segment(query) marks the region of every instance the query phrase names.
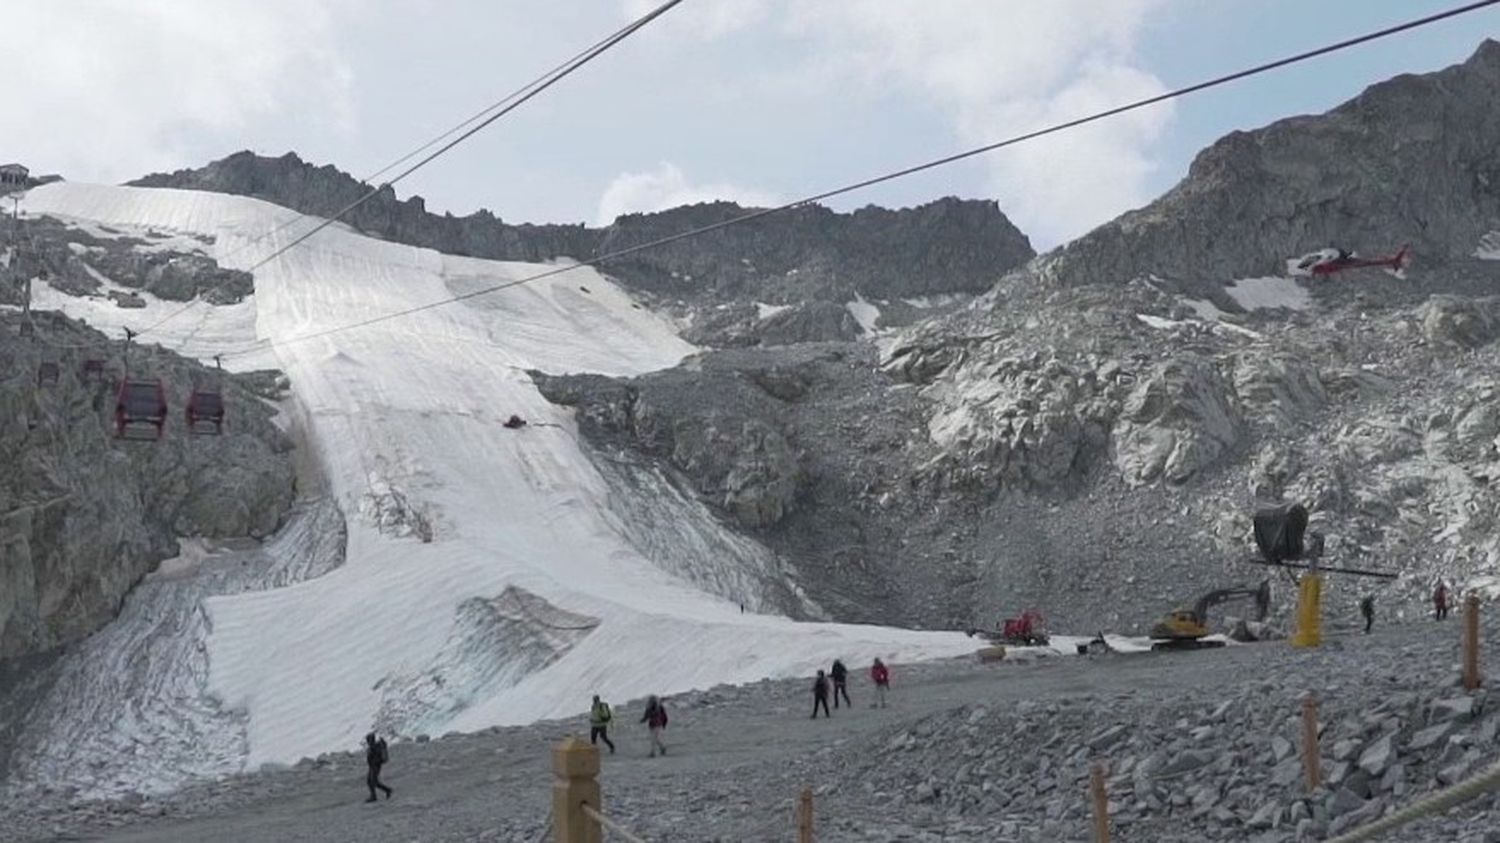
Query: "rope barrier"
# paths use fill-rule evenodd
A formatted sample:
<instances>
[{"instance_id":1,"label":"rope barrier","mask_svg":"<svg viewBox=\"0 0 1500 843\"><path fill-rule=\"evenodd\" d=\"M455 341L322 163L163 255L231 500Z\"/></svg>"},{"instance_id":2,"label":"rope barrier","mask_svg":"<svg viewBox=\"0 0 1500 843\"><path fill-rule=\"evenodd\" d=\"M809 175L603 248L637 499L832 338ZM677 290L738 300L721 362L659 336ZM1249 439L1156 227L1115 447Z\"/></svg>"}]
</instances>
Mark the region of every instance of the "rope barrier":
<instances>
[{"instance_id":1,"label":"rope barrier","mask_svg":"<svg viewBox=\"0 0 1500 843\"><path fill-rule=\"evenodd\" d=\"M1330 843L1356 843L1375 839L1379 836L1419 819L1440 814L1455 806L1500 787L1500 763L1496 763L1481 773L1465 781L1430 796L1392 814L1333 839Z\"/></svg>"},{"instance_id":2,"label":"rope barrier","mask_svg":"<svg viewBox=\"0 0 1500 843\"><path fill-rule=\"evenodd\" d=\"M597 821L608 830L624 839L630 843L647 843L643 839L631 833L612 820L597 811L591 806L583 803L582 809L585 814Z\"/></svg>"}]
</instances>

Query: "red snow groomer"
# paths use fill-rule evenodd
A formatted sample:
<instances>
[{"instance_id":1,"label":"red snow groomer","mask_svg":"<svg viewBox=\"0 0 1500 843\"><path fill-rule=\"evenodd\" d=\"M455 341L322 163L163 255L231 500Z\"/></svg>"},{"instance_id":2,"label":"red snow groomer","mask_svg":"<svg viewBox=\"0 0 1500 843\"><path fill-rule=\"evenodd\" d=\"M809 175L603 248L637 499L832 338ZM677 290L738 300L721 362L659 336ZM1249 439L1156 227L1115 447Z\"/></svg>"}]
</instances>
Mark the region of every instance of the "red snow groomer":
<instances>
[{"instance_id":1,"label":"red snow groomer","mask_svg":"<svg viewBox=\"0 0 1500 843\"><path fill-rule=\"evenodd\" d=\"M1045 630L1045 622L1041 613L1034 609L1027 609L1019 617L1004 620L1002 626L1002 635L1006 643L1027 646L1046 646L1050 639Z\"/></svg>"},{"instance_id":2,"label":"red snow groomer","mask_svg":"<svg viewBox=\"0 0 1500 843\"><path fill-rule=\"evenodd\" d=\"M1017 646L1045 646L1051 641L1045 630L1045 622L1041 613L1034 609L1027 609L1019 617L1002 620L995 630L968 629L967 634L971 637L979 635L996 644L1007 644Z\"/></svg>"}]
</instances>

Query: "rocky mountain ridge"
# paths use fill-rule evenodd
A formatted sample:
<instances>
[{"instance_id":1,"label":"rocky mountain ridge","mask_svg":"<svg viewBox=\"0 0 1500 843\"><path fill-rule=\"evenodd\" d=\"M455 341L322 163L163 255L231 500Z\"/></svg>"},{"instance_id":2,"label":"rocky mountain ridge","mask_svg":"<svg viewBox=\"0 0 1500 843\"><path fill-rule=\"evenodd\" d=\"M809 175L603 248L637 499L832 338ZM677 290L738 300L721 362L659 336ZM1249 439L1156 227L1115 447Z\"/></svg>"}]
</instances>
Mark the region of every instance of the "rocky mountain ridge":
<instances>
[{"instance_id":1,"label":"rocky mountain ridge","mask_svg":"<svg viewBox=\"0 0 1500 843\"><path fill-rule=\"evenodd\" d=\"M1430 267L1471 257L1482 237L1500 227L1500 117L1490 105L1500 97L1500 42L1486 39L1467 61L1430 74L1406 74L1378 84L1325 114L1291 117L1257 130L1231 132L1196 156L1185 179L1157 200L1100 227L1038 260L1035 270L1058 284L1108 283L1149 276L1193 288L1229 279L1282 273L1282 260L1334 244L1372 254L1410 243L1419 262Z\"/></svg>"},{"instance_id":2,"label":"rocky mountain ridge","mask_svg":"<svg viewBox=\"0 0 1500 843\"><path fill-rule=\"evenodd\" d=\"M1027 239L992 202L948 197L914 208L891 210L871 206L845 214L811 204L608 261L601 269L660 306L676 309L683 317L708 316L718 304L760 302L806 310L792 337L803 341L847 338L849 325L825 304L842 305L857 298L898 299L957 293L976 294L988 289L1003 271L1018 266L1035 255ZM655 213L624 214L608 226L508 224L484 208L465 217L429 213L421 196L398 200L393 188L383 186L376 197L348 213L344 220L365 234L455 254L516 261L589 260L739 217L751 211L731 202L708 202ZM315 167L291 153L273 159L242 151L201 168L147 176L132 185L207 190L256 197L313 215L331 215L356 201L372 187L330 166ZM755 344L755 319L733 327L736 334ZM700 339L716 342L721 329L699 329Z\"/></svg>"}]
</instances>

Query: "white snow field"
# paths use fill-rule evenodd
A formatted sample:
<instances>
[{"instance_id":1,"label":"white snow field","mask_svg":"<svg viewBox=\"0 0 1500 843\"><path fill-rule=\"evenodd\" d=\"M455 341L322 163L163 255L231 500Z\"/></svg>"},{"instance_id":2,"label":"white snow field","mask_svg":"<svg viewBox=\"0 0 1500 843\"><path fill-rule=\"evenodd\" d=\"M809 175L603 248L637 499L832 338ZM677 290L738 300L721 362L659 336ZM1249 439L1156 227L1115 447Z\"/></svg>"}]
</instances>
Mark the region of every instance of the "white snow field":
<instances>
[{"instance_id":1,"label":"white snow field","mask_svg":"<svg viewBox=\"0 0 1500 843\"><path fill-rule=\"evenodd\" d=\"M408 736L520 723L583 711L594 692L613 700L810 672L838 657L860 666L877 656L898 662L971 653L976 643L959 633L927 633L868 626L802 623L739 609L759 603L753 589L765 551L696 560L699 569L662 571L626 536L673 535L682 525L621 522L620 508L581 449L570 410L548 404L531 384L526 369L631 375L673 365L695 350L598 272L584 269L364 328L298 343L300 335L436 301L543 270L546 266L462 258L376 240L334 225L255 273L255 295L238 307L197 306L145 340L206 358L262 339L278 344L224 360L227 368L280 367L293 383L289 411L349 523L345 564L295 586L206 598L208 689L246 725L245 767L350 748L374 725ZM258 200L201 192L56 183L30 191L23 210L92 224L216 238L205 250L229 267L245 268L316 221L307 219L261 243L242 246L295 214ZM120 310L107 301L63 297L38 284L38 307L60 307L103 328L144 327L182 305L152 301L145 312ZM520 431L500 426L514 412L533 423Z\"/></svg>"}]
</instances>

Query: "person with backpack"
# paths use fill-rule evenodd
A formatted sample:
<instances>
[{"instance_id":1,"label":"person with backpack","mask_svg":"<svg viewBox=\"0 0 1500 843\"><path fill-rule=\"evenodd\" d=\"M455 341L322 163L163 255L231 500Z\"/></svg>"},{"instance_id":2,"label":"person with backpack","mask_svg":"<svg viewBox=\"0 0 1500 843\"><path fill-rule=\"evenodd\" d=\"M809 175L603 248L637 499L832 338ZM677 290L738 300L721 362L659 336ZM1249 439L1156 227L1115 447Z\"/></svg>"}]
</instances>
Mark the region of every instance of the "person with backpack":
<instances>
[{"instance_id":1,"label":"person with backpack","mask_svg":"<svg viewBox=\"0 0 1500 843\"><path fill-rule=\"evenodd\" d=\"M846 666L837 658L832 665L831 674L833 682L833 701L835 709L839 707L839 701L841 694L846 706L852 708L852 703L849 698L847 690L847 682L848 672Z\"/></svg>"},{"instance_id":2,"label":"person with backpack","mask_svg":"<svg viewBox=\"0 0 1500 843\"><path fill-rule=\"evenodd\" d=\"M816 719L818 710L821 705L825 718L830 717L828 706L829 685L824 670L818 669L813 688L814 706L811 719Z\"/></svg>"},{"instance_id":3,"label":"person with backpack","mask_svg":"<svg viewBox=\"0 0 1500 843\"><path fill-rule=\"evenodd\" d=\"M601 738L609 748L610 755L615 753L615 746L608 736L608 729L612 719L612 712L610 707L607 703L602 701L598 695L594 695L590 715L590 741L594 746Z\"/></svg>"},{"instance_id":4,"label":"person with backpack","mask_svg":"<svg viewBox=\"0 0 1500 843\"><path fill-rule=\"evenodd\" d=\"M655 757L659 751L663 756L668 752L660 734L667 726L668 718L664 703L655 695L650 695L641 722L648 724L651 744L650 757Z\"/></svg>"},{"instance_id":5,"label":"person with backpack","mask_svg":"<svg viewBox=\"0 0 1500 843\"><path fill-rule=\"evenodd\" d=\"M1370 634L1374 617L1374 607L1373 596L1369 595L1364 595L1359 602L1359 608L1365 623L1364 634Z\"/></svg>"},{"instance_id":6,"label":"person with backpack","mask_svg":"<svg viewBox=\"0 0 1500 843\"><path fill-rule=\"evenodd\" d=\"M872 707L878 706L882 708L886 707L886 696L889 686L889 671L887 667L877 656L870 670L871 679L875 687L877 703L872 703Z\"/></svg>"},{"instance_id":7,"label":"person with backpack","mask_svg":"<svg viewBox=\"0 0 1500 843\"><path fill-rule=\"evenodd\" d=\"M387 801L392 797L393 789L380 782L380 773L382 766L389 761L388 743L382 738L378 738L375 732L370 732L365 737L367 768L368 768L366 782L369 789L369 797L364 801L368 803L377 801L376 792L377 788L384 791Z\"/></svg>"},{"instance_id":8,"label":"person with backpack","mask_svg":"<svg viewBox=\"0 0 1500 843\"><path fill-rule=\"evenodd\" d=\"M1448 613L1448 589L1446 583L1440 579L1437 584L1433 593L1433 599L1435 619L1440 621L1446 618Z\"/></svg>"}]
</instances>

